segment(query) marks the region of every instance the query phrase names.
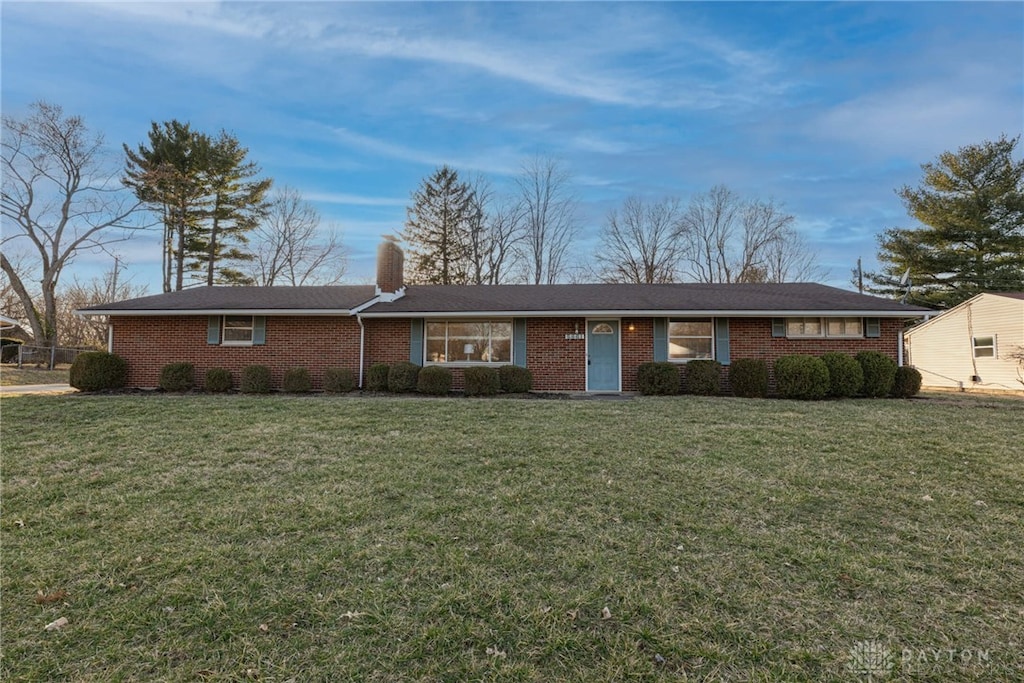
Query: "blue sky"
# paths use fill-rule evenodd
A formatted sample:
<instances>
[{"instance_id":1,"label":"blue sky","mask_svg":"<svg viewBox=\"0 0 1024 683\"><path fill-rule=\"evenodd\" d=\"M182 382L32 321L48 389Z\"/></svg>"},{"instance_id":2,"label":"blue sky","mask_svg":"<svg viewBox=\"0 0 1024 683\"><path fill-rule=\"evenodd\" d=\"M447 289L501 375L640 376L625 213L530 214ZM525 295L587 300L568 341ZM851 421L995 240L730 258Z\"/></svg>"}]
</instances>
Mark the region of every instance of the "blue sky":
<instances>
[{"instance_id":1,"label":"blue sky","mask_svg":"<svg viewBox=\"0 0 1024 683\"><path fill-rule=\"evenodd\" d=\"M606 213L629 196L683 198L723 183L744 196L781 201L817 252L830 284L846 287L858 255L869 269L875 265L876 234L888 227L913 225L893 190L920 181L920 164L963 145L1020 134L1024 126L1024 3L335 3L26 3L2 2L2 112L19 117L35 99L58 103L104 133L113 153L144 141L152 121L185 120L210 134L225 129L235 134L276 184L297 187L341 233L349 251L349 282L369 281L379 235L401 231L410 194L422 178L445 162L463 173L485 173L499 191L506 190L525 159L537 154L560 159L573 174L583 238L575 251L582 259L593 250ZM135 282L159 291L159 244L155 234L120 248ZM89 276L109 266L102 256L82 255L67 275Z\"/></svg>"}]
</instances>

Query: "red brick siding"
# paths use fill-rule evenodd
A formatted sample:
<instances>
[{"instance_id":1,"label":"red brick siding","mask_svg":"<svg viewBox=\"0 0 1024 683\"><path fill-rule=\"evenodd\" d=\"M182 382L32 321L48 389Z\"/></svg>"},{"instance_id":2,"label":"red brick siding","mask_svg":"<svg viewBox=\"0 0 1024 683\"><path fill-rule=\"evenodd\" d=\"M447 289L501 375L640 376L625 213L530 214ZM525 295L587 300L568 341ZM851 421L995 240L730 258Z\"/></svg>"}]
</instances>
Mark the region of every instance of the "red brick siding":
<instances>
[{"instance_id":1,"label":"red brick siding","mask_svg":"<svg viewBox=\"0 0 1024 683\"><path fill-rule=\"evenodd\" d=\"M586 332L586 320L582 318L535 318L527 320L526 326L527 346L527 368L532 372L535 391L552 391L585 390L586 377L586 343L584 339L574 340L566 340L564 335L575 333L577 328L581 334Z\"/></svg>"},{"instance_id":2,"label":"red brick siding","mask_svg":"<svg viewBox=\"0 0 1024 683\"><path fill-rule=\"evenodd\" d=\"M207 316L113 316L113 351L127 360L129 368L128 387L157 387L161 367L171 362L189 362L195 364L197 384L201 386L207 369L220 366L231 371L237 388L242 368L251 365L265 365L271 367L274 388L280 386L286 368L305 367L311 372L314 389L322 388L323 370L332 367L343 367L358 372L359 346L359 326L354 317L266 317L266 344L258 346L228 346L207 344Z\"/></svg>"},{"instance_id":3,"label":"red brick siding","mask_svg":"<svg viewBox=\"0 0 1024 683\"><path fill-rule=\"evenodd\" d=\"M730 354L732 359L743 358L754 358L763 359L771 363L781 356L795 354L820 355L827 352L840 352L852 355L867 350L879 351L896 360L898 339L902 331L902 321L895 319L881 319L881 336L877 338L808 338L802 339L772 338L771 318L732 318L730 322Z\"/></svg>"},{"instance_id":4,"label":"red brick siding","mask_svg":"<svg viewBox=\"0 0 1024 683\"><path fill-rule=\"evenodd\" d=\"M329 367L348 367L358 374L359 350L359 326L354 317L266 317L266 345L248 347L206 345L207 316L129 317L114 317L114 352L129 360L129 387L156 387L161 366L173 362L192 362L195 366L199 384L207 369L220 366L231 370L237 383L242 367L259 364L271 366L275 385L279 386L286 368L302 366L311 370L315 388L321 388L323 370ZM532 371L536 391L582 391L586 385L586 341L564 339L567 333L586 332L586 319L579 317L535 318L527 320L527 367ZM770 363L784 354L819 354L835 350L853 355L863 350L876 350L896 359L898 338L902 328L901 320L881 319L881 337L846 339L788 339L771 337L771 318L730 319L731 358L762 358ZM375 362L393 363L410 359L410 319L366 319L365 326L365 369ZM622 318L620 327L622 390L635 391L638 365L653 360L653 318ZM452 367L454 389L463 388L463 368ZM723 391L728 389L727 372L723 378Z\"/></svg>"}]
</instances>

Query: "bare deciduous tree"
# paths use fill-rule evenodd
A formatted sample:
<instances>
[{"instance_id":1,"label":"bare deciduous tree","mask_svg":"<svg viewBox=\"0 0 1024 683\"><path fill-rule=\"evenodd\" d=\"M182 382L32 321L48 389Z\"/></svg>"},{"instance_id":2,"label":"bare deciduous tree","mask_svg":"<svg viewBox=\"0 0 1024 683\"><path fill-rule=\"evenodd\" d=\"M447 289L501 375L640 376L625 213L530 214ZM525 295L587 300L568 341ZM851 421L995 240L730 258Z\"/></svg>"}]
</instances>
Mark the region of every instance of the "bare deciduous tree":
<instances>
[{"instance_id":1,"label":"bare deciduous tree","mask_svg":"<svg viewBox=\"0 0 1024 683\"><path fill-rule=\"evenodd\" d=\"M0 255L0 265L21 302L36 343L53 344L59 337L57 289L62 271L82 250L107 250L112 244L129 238L133 231L141 227L134 219L140 205L122 186L117 177L117 169L104 163L102 135L91 133L81 116L65 116L61 106L38 101L31 108L31 113L25 120L3 116L3 155L2 214L5 220ZM33 261L28 271L38 278L38 297L34 297L22 274L6 254L12 248L30 253Z\"/></svg>"},{"instance_id":2,"label":"bare deciduous tree","mask_svg":"<svg viewBox=\"0 0 1024 683\"><path fill-rule=\"evenodd\" d=\"M271 201L264 218L251 235L250 246L254 257L248 266L248 274L259 286L289 285L293 286L334 284L340 282L345 272L346 262L344 249L337 234L333 231L323 235L320 228L321 218L316 209L304 200L295 188L286 187L277 191Z\"/></svg>"},{"instance_id":3,"label":"bare deciduous tree","mask_svg":"<svg viewBox=\"0 0 1024 683\"><path fill-rule=\"evenodd\" d=\"M102 275L83 283L76 276L69 285L61 288L58 298L58 316L61 333L60 344L64 346L105 348L106 343L107 317L90 316L86 317L77 315L75 311L86 307L105 304L147 295L147 288L143 285L135 285L123 277L123 268L119 258L115 257L114 267Z\"/></svg>"},{"instance_id":4,"label":"bare deciduous tree","mask_svg":"<svg viewBox=\"0 0 1024 683\"><path fill-rule=\"evenodd\" d=\"M772 201L744 200L725 186L720 185L693 197L682 219L680 236L685 246L684 268L688 277L699 282L714 283L799 281L814 278L818 273L813 263L814 257L799 234L793 229L794 217Z\"/></svg>"},{"instance_id":5,"label":"bare deciduous tree","mask_svg":"<svg viewBox=\"0 0 1024 683\"><path fill-rule=\"evenodd\" d=\"M626 198L621 208L610 211L600 235L599 249L595 255L598 271L597 275L603 282L644 284L676 282L684 250L679 235L682 210L679 200L672 198L650 203L636 197Z\"/></svg>"},{"instance_id":6,"label":"bare deciduous tree","mask_svg":"<svg viewBox=\"0 0 1024 683\"><path fill-rule=\"evenodd\" d=\"M472 193L472 212L467 231L467 244L470 284L501 284L510 270L516 255L514 249L517 243L522 239L523 217L523 208L521 203L497 196L488 180L482 174L471 178L469 183Z\"/></svg>"},{"instance_id":7,"label":"bare deciduous tree","mask_svg":"<svg viewBox=\"0 0 1024 683\"><path fill-rule=\"evenodd\" d=\"M535 284L552 284L557 282L566 272L568 251L578 232L575 215L577 203L569 187L571 176L557 160L538 156L526 162L516 182L524 218L523 237L518 248L522 257L528 282Z\"/></svg>"}]
</instances>

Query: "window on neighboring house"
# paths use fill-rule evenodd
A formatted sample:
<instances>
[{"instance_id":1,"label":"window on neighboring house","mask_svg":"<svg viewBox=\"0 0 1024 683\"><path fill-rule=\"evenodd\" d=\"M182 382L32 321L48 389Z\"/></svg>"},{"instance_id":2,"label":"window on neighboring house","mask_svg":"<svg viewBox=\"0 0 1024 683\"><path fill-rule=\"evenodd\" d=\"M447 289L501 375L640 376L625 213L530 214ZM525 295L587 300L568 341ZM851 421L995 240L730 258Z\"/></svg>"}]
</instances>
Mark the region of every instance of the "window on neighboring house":
<instances>
[{"instance_id":1,"label":"window on neighboring house","mask_svg":"<svg viewBox=\"0 0 1024 683\"><path fill-rule=\"evenodd\" d=\"M427 321L426 329L425 362L430 363L486 363L507 364L512 362L512 320L488 320L486 321Z\"/></svg>"},{"instance_id":2,"label":"window on neighboring house","mask_svg":"<svg viewBox=\"0 0 1024 683\"><path fill-rule=\"evenodd\" d=\"M975 358L992 357L996 357L996 340L994 336L989 336L985 337L973 337L973 350Z\"/></svg>"},{"instance_id":3,"label":"window on neighboring house","mask_svg":"<svg viewBox=\"0 0 1024 683\"><path fill-rule=\"evenodd\" d=\"M680 320L670 320L668 327L668 360L683 361L697 359L713 359L713 328L711 319L682 319Z\"/></svg>"},{"instance_id":4,"label":"window on neighboring house","mask_svg":"<svg viewBox=\"0 0 1024 683\"><path fill-rule=\"evenodd\" d=\"M859 338L864 336L864 326L863 319L859 317L798 317L794 318L786 318L786 336L792 338L818 338L822 337L841 338Z\"/></svg>"},{"instance_id":5,"label":"window on neighboring house","mask_svg":"<svg viewBox=\"0 0 1024 683\"><path fill-rule=\"evenodd\" d=\"M254 320L253 316L227 315L223 317L223 344L228 345L253 345Z\"/></svg>"}]
</instances>

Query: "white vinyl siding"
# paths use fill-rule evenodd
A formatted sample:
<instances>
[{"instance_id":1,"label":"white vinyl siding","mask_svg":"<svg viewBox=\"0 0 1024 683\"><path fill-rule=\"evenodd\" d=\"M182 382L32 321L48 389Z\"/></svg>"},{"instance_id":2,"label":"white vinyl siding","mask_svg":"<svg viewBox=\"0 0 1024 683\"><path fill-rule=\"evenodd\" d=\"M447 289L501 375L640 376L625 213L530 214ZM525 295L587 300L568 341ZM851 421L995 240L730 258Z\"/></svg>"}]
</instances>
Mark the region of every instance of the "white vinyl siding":
<instances>
[{"instance_id":1,"label":"white vinyl siding","mask_svg":"<svg viewBox=\"0 0 1024 683\"><path fill-rule=\"evenodd\" d=\"M990 390L1024 390L1024 370L1010 354L1017 348L1024 347L1024 300L986 293L980 295L913 328L906 333L906 363L915 367L922 373L923 387L976 388Z\"/></svg>"}]
</instances>

